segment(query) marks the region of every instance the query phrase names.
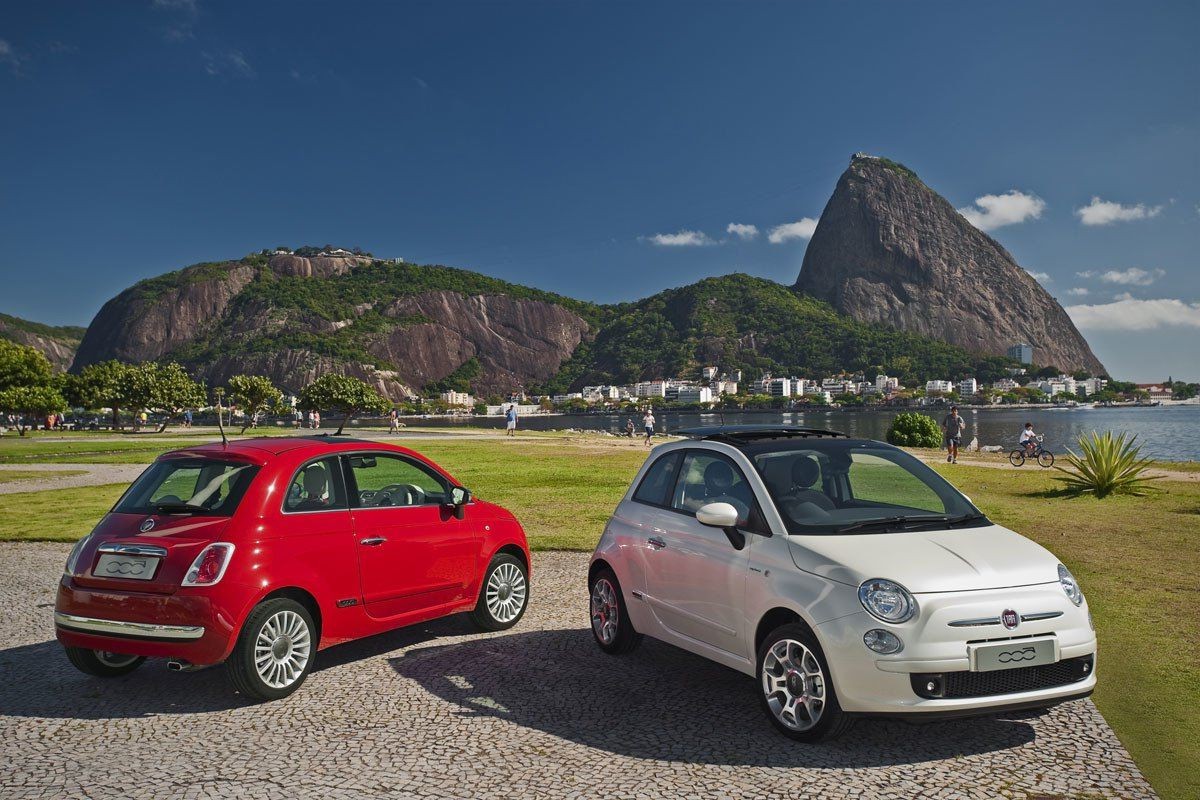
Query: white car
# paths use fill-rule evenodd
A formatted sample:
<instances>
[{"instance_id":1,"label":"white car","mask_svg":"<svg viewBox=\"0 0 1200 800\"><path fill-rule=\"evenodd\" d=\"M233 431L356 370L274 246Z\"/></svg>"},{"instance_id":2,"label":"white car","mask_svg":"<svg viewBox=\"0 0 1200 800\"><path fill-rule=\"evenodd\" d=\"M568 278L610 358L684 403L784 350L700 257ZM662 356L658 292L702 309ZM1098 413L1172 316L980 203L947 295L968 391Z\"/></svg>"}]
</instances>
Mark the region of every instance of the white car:
<instances>
[{"instance_id":1,"label":"white car","mask_svg":"<svg viewBox=\"0 0 1200 800\"><path fill-rule=\"evenodd\" d=\"M589 565L590 622L597 643L608 654L628 653L646 634L757 678L763 708L779 731L804 742L842 734L855 717L887 715L925 719L1043 708L1092 694L1095 684L1096 637L1086 602L1072 574L1045 548L987 519L966 497L915 457L891 445L827 431L786 427L730 426L681 432L692 438L655 447L606 527Z\"/></svg>"}]
</instances>

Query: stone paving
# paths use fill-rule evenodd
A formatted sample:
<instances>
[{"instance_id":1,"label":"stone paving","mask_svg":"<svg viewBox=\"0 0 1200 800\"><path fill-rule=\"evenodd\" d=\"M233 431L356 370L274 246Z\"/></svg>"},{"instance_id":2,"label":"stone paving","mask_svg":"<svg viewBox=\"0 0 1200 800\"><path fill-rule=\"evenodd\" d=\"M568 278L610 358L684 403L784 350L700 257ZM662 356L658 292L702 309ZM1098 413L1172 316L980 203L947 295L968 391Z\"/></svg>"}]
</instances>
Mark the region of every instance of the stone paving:
<instances>
[{"instance_id":1,"label":"stone paving","mask_svg":"<svg viewBox=\"0 0 1200 800\"><path fill-rule=\"evenodd\" d=\"M323 798L427 797L450 798L799 798L1153 798L1153 792L1090 701L1072 702L1042 716L1018 715L912 726L896 722L861 722L838 742L808 747L778 736L761 715L750 678L650 640L632 655L616 659L599 653L585 627L585 554L537 553L531 609L509 633L483 635L460 616L324 651L304 688L284 702L250 705L231 692L221 668L175 674L153 660L128 677L105 681L74 672L52 638L53 591L67 545L0 545L0 795L4 798Z\"/></svg>"}]
</instances>

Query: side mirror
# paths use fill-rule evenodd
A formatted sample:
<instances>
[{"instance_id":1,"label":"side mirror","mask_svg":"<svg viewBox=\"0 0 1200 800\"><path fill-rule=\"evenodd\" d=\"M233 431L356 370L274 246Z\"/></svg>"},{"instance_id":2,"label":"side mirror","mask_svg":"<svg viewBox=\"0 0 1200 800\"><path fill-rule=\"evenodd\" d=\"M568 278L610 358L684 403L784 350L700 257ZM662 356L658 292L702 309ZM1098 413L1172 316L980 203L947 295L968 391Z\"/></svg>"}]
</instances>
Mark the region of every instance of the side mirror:
<instances>
[{"instance_id":1,"label":"side mirror","mask_svg":"<svg viewBox=\"0 0 1200 800\"><path fill-rule=\"evenodd\" d=\"M471 498L471 494L469 490L464 487L456 486L450 490L450 504L453 508L455 517L460 520L465 517L465 507Z\"/></svg>"},{"instance_id":2,"label":"side mirror","mask_svg":"<svg viewBox=\"0 0 1200 800\"><path fill-rule=\"evenodd\" d=\"M738 520L738 511L732 504L721 502L714 502L700 507L696 512L696 519L701 523L708 526L720 528L736 527Z\"/></svg>"}]
</instances>

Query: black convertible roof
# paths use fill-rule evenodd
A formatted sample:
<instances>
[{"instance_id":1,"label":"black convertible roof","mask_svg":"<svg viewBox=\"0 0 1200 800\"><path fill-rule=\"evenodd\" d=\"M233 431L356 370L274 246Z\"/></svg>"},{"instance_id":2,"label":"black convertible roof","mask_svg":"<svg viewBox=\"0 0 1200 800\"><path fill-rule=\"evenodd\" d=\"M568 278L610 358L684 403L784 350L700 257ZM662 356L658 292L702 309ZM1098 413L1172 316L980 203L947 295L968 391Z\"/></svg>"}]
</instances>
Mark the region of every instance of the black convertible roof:
<instances>
[{"instance_id":1,"label":"black convertible roof","mask_svg":"<svg viewBox=\"0 0 1200 800\"><path fill-rule=\"evenodd\" d=\"M699 440L716 440L734 443L745 443L753 440L787 438L848 438L844 432L822 429L782 425L739 424L735 425L706 426L678 430L673 433Z\"/></svg>"}]
</instances>

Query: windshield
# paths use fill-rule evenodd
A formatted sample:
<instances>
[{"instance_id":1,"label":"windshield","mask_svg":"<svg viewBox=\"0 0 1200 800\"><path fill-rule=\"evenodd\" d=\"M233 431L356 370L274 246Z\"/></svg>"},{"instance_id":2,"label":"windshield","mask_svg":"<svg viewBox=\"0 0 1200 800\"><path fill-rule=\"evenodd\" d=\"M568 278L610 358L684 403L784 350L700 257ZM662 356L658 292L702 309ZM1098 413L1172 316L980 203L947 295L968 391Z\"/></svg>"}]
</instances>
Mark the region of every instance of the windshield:
<instances>
[{"instance_id":1,"label":"windshield","mask_svg":"<svg viewBox=\"0 0 1200 800\"><path fill-rule=\"evenodd\" d=\"M117 504L114 510L119 513L154 514L192 513L213 516L231 516L258 471L259 467L242 462L203 458L170 458L158 461L139 477Z\"/></svg>"},{"instance_id":2,"label":"windshield","mask_svg":"<svg viewBox=\"0 0 1200 800\"><path fill-rule=\"evenodd\" d=\"M881 443L839 439L758 441L742 447L760 474L790 534L829 534L872 533L988 524L986 519L962 494L922 462L902 450Z\"/></svg>"}]
</instances>

